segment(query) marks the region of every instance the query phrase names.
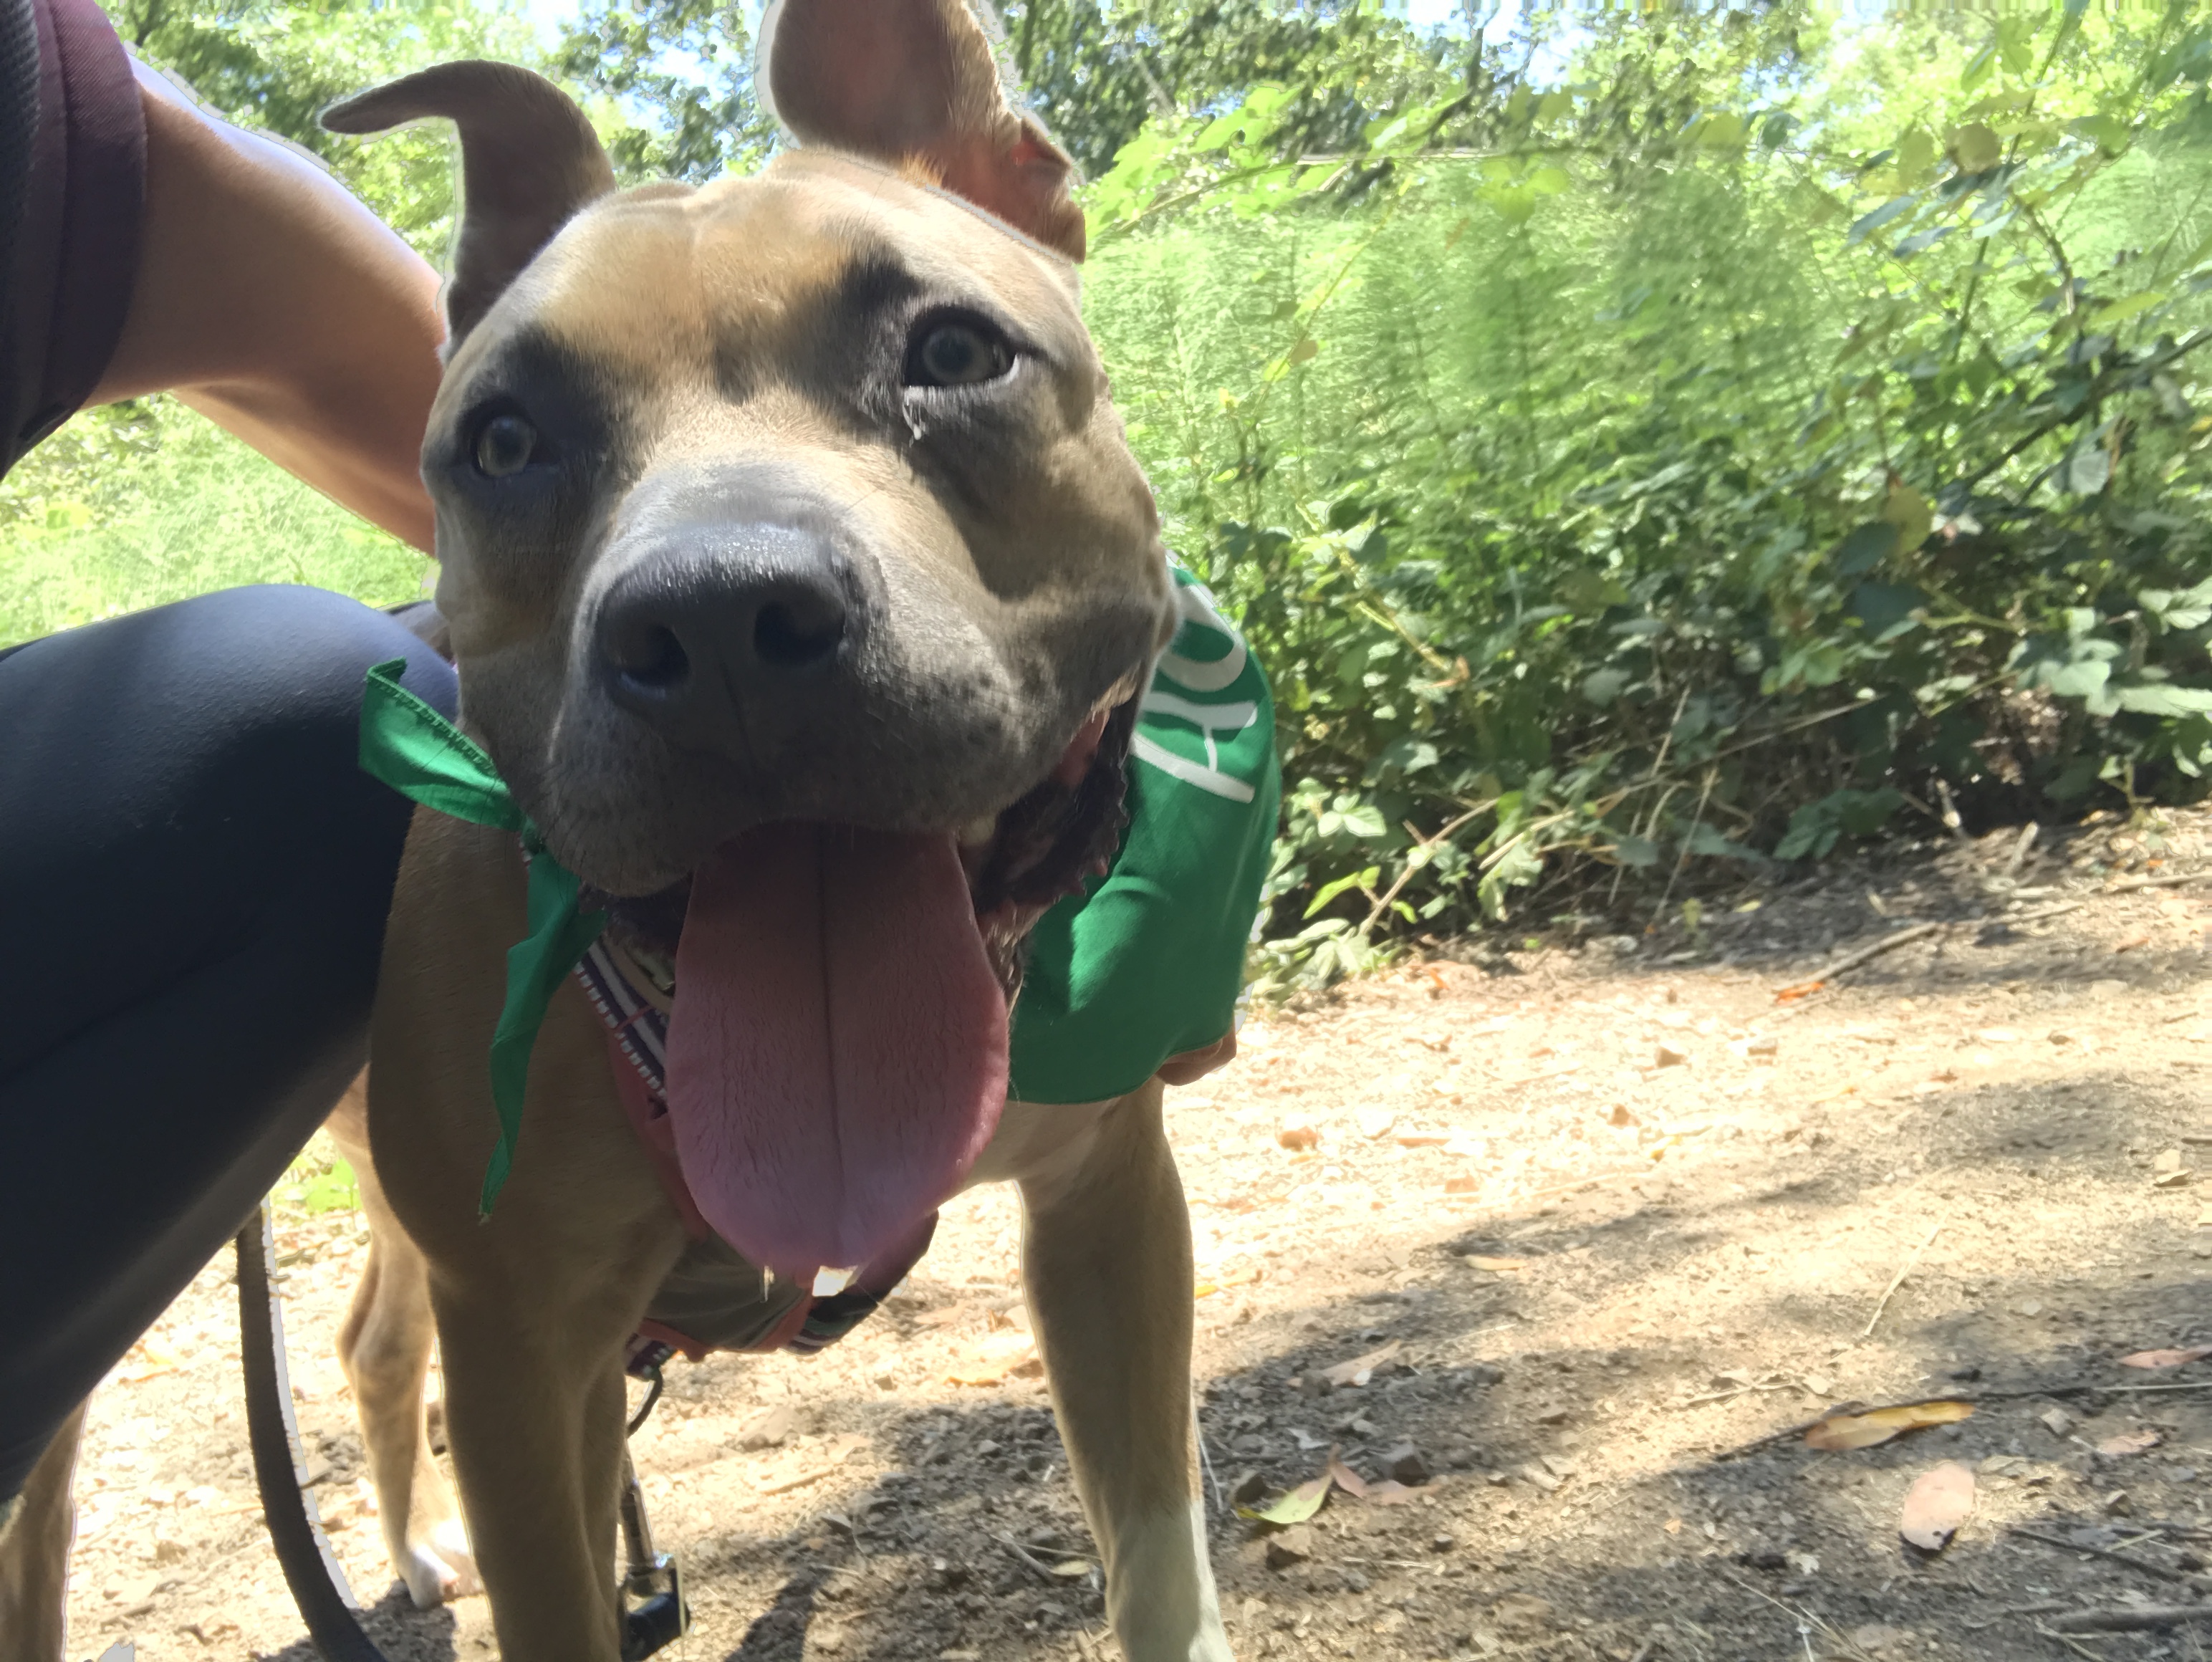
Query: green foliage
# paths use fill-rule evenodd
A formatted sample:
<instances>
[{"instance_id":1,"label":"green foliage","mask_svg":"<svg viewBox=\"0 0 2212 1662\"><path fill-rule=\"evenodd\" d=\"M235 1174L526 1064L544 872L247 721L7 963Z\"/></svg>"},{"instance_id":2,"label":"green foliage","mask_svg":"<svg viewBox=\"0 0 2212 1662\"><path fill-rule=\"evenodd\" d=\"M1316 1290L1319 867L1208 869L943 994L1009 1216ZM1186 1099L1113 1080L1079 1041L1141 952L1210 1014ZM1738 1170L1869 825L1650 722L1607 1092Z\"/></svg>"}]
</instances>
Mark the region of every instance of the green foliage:
<instances>
[{"instance_id":1,"label":"green foliage","mask_svg":"<svg viewBox=\"0 0 2212 1662\"><path fill-rule=\"evenodd\" d=\"M1854 24L1817 5L1522 8L1516 29L1425 37L1370 4L1207 0L1012 0L1004 48L1092 181L1086 305L1176 546L1239 617L1275 679L1288 787L1259 965L1277 986L1368 968L1402 938L1591 903L1696 934L1699 875L1809 859L1920 819L1943 790L1972 812L2049 813L2197 795L2212 758L2212 562L2206 557L2212 435L2197 350L2212 333L2212 26L2185 0L1909 14ZM423 563L157 401L77 421L0 488L9 574L0 640L250 576L320 581L386 600L415 592ZM453 198L440 137L332 146L310 124L322 101L405 67L469 50L532 56L510 14L458 0L118 2L128 32L231 111L315 148L426 250L442 245ZM554 52L629 176L747 167L772 142L752 100L743 15L709 0L595 0Z\"/></svg>"},{"instance_id":2,"label":"green foliage","mask_svg":"<svg viewBox=\"0 0 2212 1662\"><path fill-rule=\"evenodd\" d=\"M1372 6L1340 0L1201 0L1184 6L1129 0L1012 0L1002 8L1006 55L1030 102L1085 171L1103 174L1157 113L1201 112L1235 103L1255 87L1273 82L1285 89L1274 122L1287 147L1296 150L1337 150L1352 143L1379 114L1450 94L1449 49Z\"/></svg>"},{"instance_id":3,"label":"green foliage","mask_svg":"<svg viewBox=\"0 0 2212 1662\"><path fill-rule=\"evenodd\" d=\"M1226 107L1155 115L1091 187L1091 313L1178 547L1233 607L1275 679L1289 789L1263 971L1284 983L1363 968L1395 932L1456 930L1594 874L1616 899L1668 893L1693 865L1813 857L1917 813L1940 782L1969 805L2045 811L2114 790L2131 802L2197 794L2212 749L2204 496L2212 482L2192 354L2209 335L2211 28L2179 4L1893 23L1853 36L1804 11L1583 14L1566 73L1547 85L1477 41L1453 94L1378 114L1346 151L1316 156L1285 125L1292 93L1262 84Z\"/></svg>"},{"instance_id":4,"label":"green foliage","mask_svg":"<svg viewBox=\"0 0 2212 1662\"><path fill-rule=\"evenodd\" d=\"M490 57L532 62L537 55L533 33L512 6L454 0L103 0L119 34L144 59L172 75L224 117L276 136L314 155L428 258L441 260L450 239L454 198L448 137L441 131L410 131L371 144L326 134L318 125L320 111L337 100L403 73L456 58Z\"/></svg>"},{"instance_id":5,"label":"green foliage","mask_svg":"<svg viewBox=\"0 0 2212 1662\"><path fill-rule=\"evenodd\" d=\"M275 467L196 415L164 397L82 413L23 460L0 487L0 646L131 610L247 581L297 582L342 590L381 605L422 594L429 563L421 553L361 521Z\"/></svg>"},{"instance_id":6,"label":"green foliage","mask_svg":"<svg viewBox=\"0 0 2212 1662\"><path fill-rule=\"evenodd\" d=\"M271 1197L280 1215L317 1216L335 1211L359 1211L361 1203L357 1175L325 1133L319 1133L290 1166Z\"/></svg>"},{"instance_id":7,"label":"green foliage","mask_svg":"<svg viewBox=\"0 0 2212 1662\"><path fill-rule=\"evenodd\" d=\"M665 177L700 183L726 172L745 172L763 160L777 137L775 125L760 109L752 94L752 45L743 6L710 0L597 0L564 27L550 70L581 90L599 94L645 120L600 129L617 171L629 182Z\"/></svg>"}]
</instances>

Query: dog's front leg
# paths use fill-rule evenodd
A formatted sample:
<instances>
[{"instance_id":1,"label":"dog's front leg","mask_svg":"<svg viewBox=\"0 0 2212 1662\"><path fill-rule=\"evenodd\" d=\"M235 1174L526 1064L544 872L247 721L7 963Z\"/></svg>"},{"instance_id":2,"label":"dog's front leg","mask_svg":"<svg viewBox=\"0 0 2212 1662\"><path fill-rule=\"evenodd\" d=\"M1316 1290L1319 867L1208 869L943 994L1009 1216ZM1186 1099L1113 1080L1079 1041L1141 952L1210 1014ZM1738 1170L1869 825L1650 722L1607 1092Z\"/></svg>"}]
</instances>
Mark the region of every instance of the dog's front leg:
<instances>
[{"instance_id":1,"label":"dog's front leg","mask_svg":"<svg viewBox=\"0 0 2212 1662\"><path fill-rule=\"evenodd\" d=\"M1076 1486L1105 1562L1109 1621L1129 1662L1225 1662L1231 1655L1207 1556L1204 1512L1199 1489L1190 1380L1193 1269L1188 1221L1182 1185L1164 1132L1161 1085L1156 1079L1099 1112L1092 1128L1021 1180L1025 1211L1024 1269L1028 1295ZM1038 1115L1097 1111L1030 1109Z\"/></svg>"},{"instance_id":2,"label":"dog's front leg","mask_svg":"<svg viewBox=\"0 0 2212 1662\"><path fill-rule=\"evenodd\" d=\"M434 1288L450 1444L478 1572L489 1593L501 1653L531 1662L613 1662L619 1653L622 1621L614 1566L624 1397L619 1346L599 1324L479 1287L466 1293Z\"/></svg>"}]
</instances>

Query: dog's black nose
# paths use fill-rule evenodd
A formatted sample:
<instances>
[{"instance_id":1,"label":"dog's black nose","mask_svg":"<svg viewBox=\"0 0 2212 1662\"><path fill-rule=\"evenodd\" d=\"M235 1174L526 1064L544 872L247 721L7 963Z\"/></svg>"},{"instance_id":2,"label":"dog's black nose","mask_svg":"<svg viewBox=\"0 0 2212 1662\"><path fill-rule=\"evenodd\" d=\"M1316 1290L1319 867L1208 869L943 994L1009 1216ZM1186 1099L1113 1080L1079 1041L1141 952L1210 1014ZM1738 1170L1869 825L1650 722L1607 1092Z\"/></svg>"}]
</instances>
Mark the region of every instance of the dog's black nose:
<instances>
[{"instance_id":1,"label":"dog's black nose","mask_svg":"<svg viewBox=\"0 0 2212 1662\"><path fill-rule=\"evenodd\" d=\"M599 662L610 697L681 743L720 748L766 713L756 706L809 686L831 674L854 648L860 624L860 604L849 565L830 545L806 531L764 525L702 535L649 556L617 581L602 602L595 635Z\"/></svg>"}]
</instances>

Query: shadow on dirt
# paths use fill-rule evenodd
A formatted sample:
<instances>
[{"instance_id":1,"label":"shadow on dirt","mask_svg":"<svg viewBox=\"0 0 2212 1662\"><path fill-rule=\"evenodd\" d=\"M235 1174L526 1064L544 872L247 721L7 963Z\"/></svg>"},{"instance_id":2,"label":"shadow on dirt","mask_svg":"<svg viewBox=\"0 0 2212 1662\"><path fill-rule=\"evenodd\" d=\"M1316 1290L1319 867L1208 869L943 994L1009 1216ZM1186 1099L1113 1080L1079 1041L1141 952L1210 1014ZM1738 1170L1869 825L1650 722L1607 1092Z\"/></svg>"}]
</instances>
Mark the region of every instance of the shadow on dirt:
<instances>
[{"instance_id":1,"label":"shadow on dirt","mask_svg":"<svg viewBox=\"0 0 2212 1662\"><path fill-rule=\"evenodd\" d=\"M2172 1111L2162 1092L2112 1073L2051 1087L1978 1088L1887 1109L1869 1146L1801 1178L1786 1151L1765 1158L1694 1214L1604 1187L1401 1247L1413 1284L1257 1317L1241 1366L1203 1383L1216 1568L1239 1655L1530 1656L1589 1659L1917 1655L2073 1655L2034 1625L2083 1598L2196 1600L2212 1426L2191 1378L2116 1367L2124 1351L2212 1338L2202 1280L2175 1272L2172 1224L2153 1215L2075 1245L2075 1263L1983 1273L1978 1250L2057 1177L2136 1180L2136 1148ZM1024 1657L1056 1634L1102 1635L1101 1601L1058 1436L1041 1398L860 1415L893 1471L804 1531L769 1539L735 1531L691 1552L696 1586L725 1568L788 1578L727 1662ZM1844 1367L1870 1300L1745 1251L1753 1235L1814 1239L1843 1215L1897 1211L1905 1197L1969 1239L1964 1255L1926 1261L1883 1314L1890 1401L1949 1394L1977 1402L1971 1420L1845 1455L1811 1451L1796 1432L1842 1402L1820 1370ZM1232 1488L1273 1494L1316 1476L1333 1445L1365 1476L1428 1472L1410 1505L1364 1505L1339 1495L1304 1531L1261 1532L1224 1503ZM1978 1470L1981 1504L1965 1537L1934 1559L1901 1547L1896 1511L1911 1478L1944 1459ZM1648 1291L1688 1282L1694 1314L1544 1350L1513 1348L1513 1330L1534 1303L1632 1309ZM1395 1342L1365 1388L1322 1391L1321 1369ZM2157 1635L2122 1641L2131 1657L2172 1653ZM1752 1353L1812 1360L1732 1368ZM2008 1532L2015 1523L2057 1538L2059 1548ZM2131 1564L2066 1549L2122 1549ZM1473 1270L1468 1254L1524 1269Z\"/></svg>"},{"instance_id":2,"label":"shadow on dirt","mask_svg":"<svg viewBox=\"0 0 2212 1662\"><path fill-rule=\"evenodd\" d=\"M417 1610L401 1584L394 1580L373 1604L365 1604L360 1612L362 1629L389 1662L453 1662L457 1651L454 1639L455 1618L451 1610ZM321 1653L311 1641L304 1639L263 1659L261 1662L322 1662ZM356 1588L357 1597L365 1590Z\"/></svg>"}]
</instances>

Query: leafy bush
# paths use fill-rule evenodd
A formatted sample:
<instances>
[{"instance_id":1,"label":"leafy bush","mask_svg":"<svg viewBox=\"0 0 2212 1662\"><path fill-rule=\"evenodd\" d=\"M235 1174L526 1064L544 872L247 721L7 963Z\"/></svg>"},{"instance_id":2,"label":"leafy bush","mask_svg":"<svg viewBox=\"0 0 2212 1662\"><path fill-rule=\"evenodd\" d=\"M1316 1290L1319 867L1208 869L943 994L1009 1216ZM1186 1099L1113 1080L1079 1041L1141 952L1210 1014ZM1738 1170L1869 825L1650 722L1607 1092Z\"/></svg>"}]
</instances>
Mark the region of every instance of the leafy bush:
<instances>
[{"instance_id":1,"label":"leafy bush","mask_svg":"<svg viewBox=\"0 0 2212 1662\"><path fill-rule=\"evenodd\" d=\"M1279 984L1356 970L1407 932L1451 933L1511 912L1607 909L1640 922L1709 868L1816 858L1913 818L2153 802L2198 794L2212 751L2208 442L2196 354L2212 323L2212 29L2185 0L1838 24L1820 8L1522 8L1515 33L1426 38L1363 3L1008 0L1006 49L1094 180L1086 305L1177 547L1237 613L1276 679L1288 789L1261 962ZM416 591L424 563L159 399L80 419L0 486L5 640L230 581L299 579L391 601ZM465 0L211 0L198 8L116 0L125 32L232 113L309 145L434 256L451 221L450 172L435 135L337 146L312 129L321 101L422 61L474 50L534 56L511 13ZM741 9L714 0L592 0L552 52L629 173L746 166L768 141L743 70Z\"/></svg>"},{"instance_id":2,"label":"leafy bush","mask_svg":"<svg viewBox=\"0 0 2212 1662\"><path fill-rule=\"evenodd\" d=\"M1263 87L1224 113L1155 117L1092 188L1091 314L1180 547L1235 609L1277 681L1288 788L1270 925L1275 974L1314 982L1366 963L1391 931L1459 929L1595 874L1615 903L1668 893L1693 862L1813 858L1951 793L1972 812L2195 795L2212 755L2206 435L2191 354L2208 338L2212 30L2179 5L1910 24L1911 40L1818 36L1800 12L1657 17L1596 12L1556 85L1506 73L1478 46L1466 94L1380 113L1355 147L1317 158L1278 141L1289 91Z\"/></svg>"}]
</instances>

